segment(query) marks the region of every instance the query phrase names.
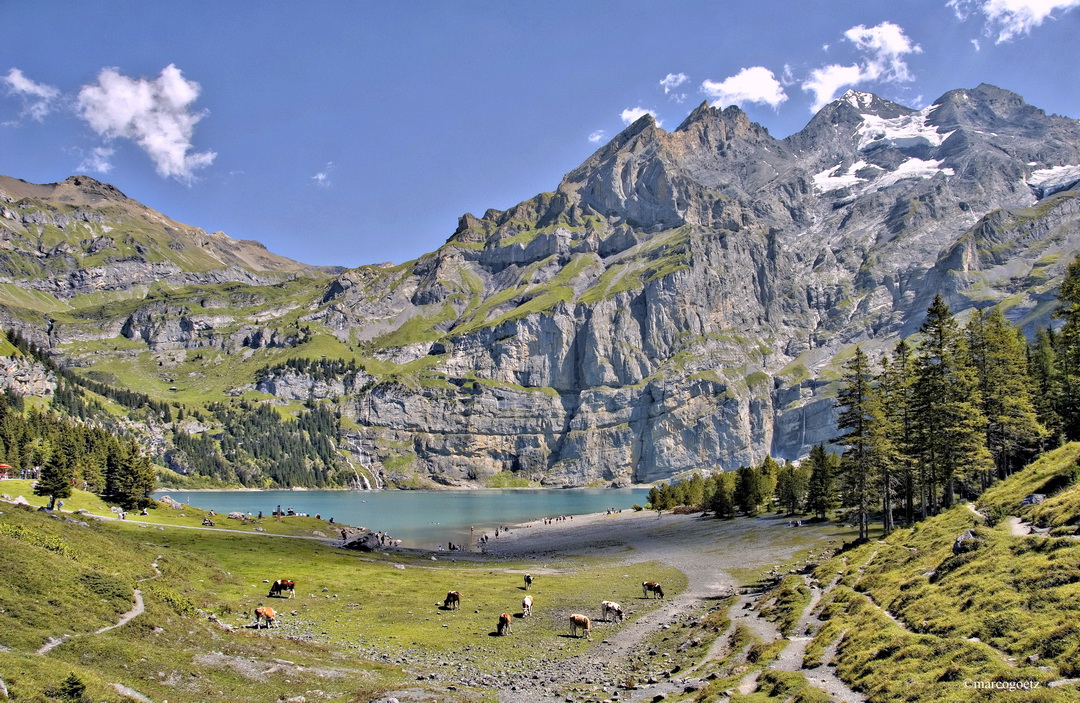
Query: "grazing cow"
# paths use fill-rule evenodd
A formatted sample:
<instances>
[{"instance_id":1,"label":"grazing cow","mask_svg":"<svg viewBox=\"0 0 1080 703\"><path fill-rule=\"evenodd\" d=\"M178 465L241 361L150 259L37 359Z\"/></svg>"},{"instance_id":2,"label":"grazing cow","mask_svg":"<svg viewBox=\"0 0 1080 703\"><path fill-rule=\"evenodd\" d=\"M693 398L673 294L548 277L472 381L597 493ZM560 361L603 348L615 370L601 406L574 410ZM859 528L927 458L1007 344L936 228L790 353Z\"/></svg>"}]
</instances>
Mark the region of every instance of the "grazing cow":
<instances>
[{"instance_id":1,"label":"grazing cow","mask_svg":"<svg viewBox=\"0 0 1080 703\"><path fill-rule=\"evenodd\" d=\"M533 576L530 574L524 574L524 586L525 590L530 590L533 582Z\"/></svg>"},{"instance_id":2,"label":"grazing cow","mask_svg":"<svg viewBox=\"0 0 1080 703\"><path fill-rule=\"evenodd\" d=\"M533 603L533 596L528 595L523 598L522 605L522 617L530 617Z\"/></svg>"},{"instance_id":3,"label":"grazing cow","mask_svg":"<svg viewBox=\"0 0 1080 703\"><path fill-rule=\"evenodd\" d=\"M648 598L650 593L655 594L655 598L664 599L664 592L660 584L650 581L642 582L643 592L643 597Z\"/></svg>"},{"instance_id":4,"label":"grazing cow","mask_svg":"<svg viewBox=\"0 0 1080 703\"><path fill-rule=\"evenodd\" d=\"M260 622L265 621L267 629L271 627L275 621L276 617L275 611L270 607L260 607L255 609L256 623L257 630L261 626Z\"/></svg>"},{"instance_id":5,"label":"grazing cow","mask_svg":"<svg viewBox=\"0 0 1080 703\"><path fill-rule=\"evenodd\" d=\"M449 591L444 601L443 608L448 609L458 609L460 606L460 593L457 591Z\"/></svg>"},{"instance_id":6,"label":"grazing cow","mask_svg":"<svg viewBox=\"0 0 1080 703\"><path fill-rule=\"evenodd\" d=\"M601 605L602 609L602 616L605 621L609 621L613 620L619 622L623 620L624 614L620 604L616 602L607 601L603 601Z\"/></svg>"},{"instance_id":7,"label":"grazing cow","mask_svg":"<svg viewBox=\"0 0 1080 703\"><path fill-rule=\"evenodd\" d=\"M285 597L281 594L286 591L289 593L288 598L292 598L295 594L295 580L278 579L273 582L267 597Z\"/></svg>"},{"instance_id":8,"label":"grazing cow","mask_svg":"<svg viewBox=\"0 0 1080 703\"><path fill-rule=\"evenodd\" d=\"M499 636L512 634L511 616L507 613L502 613L499 617L497 628L497 632Z\"/></svg>"},{"instance_id":9,"label":"grazing cow","mask_svg":"<svg viewBox=\"0 0 1080 703\"><path fill-rule=\"evenodd\" d=\"M570 624L570 636L578 636L578 630L581 630L584 635L591 640L591 622L589 617L579 614L573 614L569 616Z\"/></svg>"}]
</instances>

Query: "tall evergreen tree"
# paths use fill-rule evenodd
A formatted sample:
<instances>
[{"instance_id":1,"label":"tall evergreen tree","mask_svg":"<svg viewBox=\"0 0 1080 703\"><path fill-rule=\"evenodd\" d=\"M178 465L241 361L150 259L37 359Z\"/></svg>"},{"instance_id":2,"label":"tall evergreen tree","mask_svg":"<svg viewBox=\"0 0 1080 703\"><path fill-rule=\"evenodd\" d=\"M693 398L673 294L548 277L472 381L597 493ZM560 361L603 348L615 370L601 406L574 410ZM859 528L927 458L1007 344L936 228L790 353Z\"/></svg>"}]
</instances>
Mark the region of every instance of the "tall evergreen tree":
<instances>
[{"instance_id":1,"label":"tall evergreen tree","mask_svg":"<svg viewBox=\"0 0 1080 703\"><path fill-rule=\"evenodd\" d=\"M1080 253L1067 268L1058 296L1060 307L1054 314L1065 321L1058 335L1058 358L1061 382L1061 401L1058 411L1061 417L1064 435L1068 441L1080 440Z\"/></svg>"},{"instance_id":2,"label":"tall evergreen tree","mask_svg":"<svg viewBox=\"0 0 1080 703\"><path fill-rule=\"evenodd\" d=\"M950 507L954 502L958 481L963 482L992 466L992 460L985 442L986 419L981 410L982 401L975 374L968 360L968 353L957 325L941 296L936 295L920 331L914 391L916 450L918 454L923 490L923 515L937 513L940 507Z\"/></svg>"},{"instance_id":3,"label":"tall evergreen tree","mask_svg":"<svg viewBox=\"0 0 1080 703\"><path fill-rule=\"evenodd\" d=\"M1055 348L1055 336L1052 330L1047 328L1040 328L1028 351L1028 364L1033 386L1033 400L1038 421L1047 431L1044 443L1045 448L1053 448L1058 446L1064 441L1062 420L1059 410L1062 398L1062 385L1057 352Z\"/></svg>"},{"instance_id":4,"label":"tall evergreen tree","mask_svg":"<svg viewBox=\"0 0 1080 703\"><path fill-rule=\"evenodd\" d=\"M49 497L48 510L54 509L57 500L69 497L72 492L73 467L64 452L54 451L48 453L48 457L41 467L39 477L34 486L34 495Z\"/></svg>"},{"instance_id":5,"label":"tall evergreen tree","mask_svg":"<svg viewBox=\"0 0 1080 703\"><path fill-rule=\"evenodd\" d=\"M1032 380L1028 368L1026 344L1019 330L1012 326L997 307L989 312L977 312L966 326L969 355L978 380L982 412L986 420L986 444L991 453L998 478L1006 478L1019 463L1033 452L1047 431L1038 421L1032 395ZM990 481L983 481L984 489Z\"/></svg>"},{"instance_id":6,"label":"tall evergreen tree","mask_svg":"<svg viewBox=\"0 0 1080 703\"><path fill-rule=\"evenodd\" d=\"M895 484L905 523L911 525L915 516L914 506L918 488L915 446L914 409L913 389L914 385L914 351L908 343L901 339L894 348L892 356L884 360L880 383L883 405L893 448L896 453ZM890 525L892 515L887 494L883 501ZM887 487L891 484L886 480Z\"/></svg>"},{"instance_id":7,"label":"tall evergreen tree","mask_svg":"<svg viewBox=\"0 0 1080 703\"><path fill-rule=\"evenodd\" d=\"M717 518L725 518L734 516L736 508L734 497L735 489L735 474L731 472L723 472L714 476L713 487L709 501L709 508Z\"/></svg>"},{"instance_id":8,"label":"tall evergreen tree","mask_svg":"<svg viewBox=\"0 0 1080 703\"><path fill-rule=\"evenodd\" d=\"M835 469L834 463L822 444L813 447L806 463L809 465L809 481L807 491L807 510L822 520L826 519L828 511L836 507Z\"/></svg>"},{"instance_id":9,"label":"tall evergreen tree","mask_svg":"<svg viewBox=\"0 0 1080 703\"><path fill-rule=\"evenodd\" d=\"M734 500L739 509L750 516L757 515L761 505L766 497L764 490L762 474L756 467L742 467L737 471L734 495Z\"/></svg>"},{"instance_id":10,"label":"tall evergreen tree","mask_svg":"<svg viewBox=\"0 0 1080 703\"><path fill-rule=\"evenodd\" d=\"M874 386L874 379L868 357L857 345L854 357L845 364L841 387L836 401L840 409L837 428L843 432L834 442L847 448L841 456L841 478L846 506L854 510L860 540L868 540L868 523L872 502L877 497L876 483L881 477L892 457L891 446L880 398Z\"/></svg>"},{"instance_id":11,"label":"tall evergreen tree","mask_svg":"<svg viewBox=\"0 0 1080 703\"><path fill-rule=\"evenodd\" d=\"M148 457L142 454L134 441L129 441L122 444L117 443L116 448L111 454L109 463L110 469L107 476L106 498L126 509L130 509L142 506L155 485L156 473Z\"/></svg>"}]
</instances>

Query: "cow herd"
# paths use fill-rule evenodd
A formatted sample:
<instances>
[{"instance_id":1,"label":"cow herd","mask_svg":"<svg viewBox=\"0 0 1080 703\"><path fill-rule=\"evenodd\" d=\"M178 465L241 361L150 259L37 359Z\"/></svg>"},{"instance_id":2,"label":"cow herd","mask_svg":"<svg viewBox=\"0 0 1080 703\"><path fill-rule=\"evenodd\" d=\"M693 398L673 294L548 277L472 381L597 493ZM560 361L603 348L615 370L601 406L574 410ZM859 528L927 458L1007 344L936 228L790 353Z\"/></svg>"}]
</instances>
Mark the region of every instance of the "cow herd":
<instances>
[{"instance_id":1,"label":"cow herd","mask_svg":"<svg viewBox=\"0 0 1080 703\"><path fill-rule=\"evenodd\" d=\"M587 615L575 613L569 616L570 636L575 637L583 636L591 640L591 620ZM622 622L625 616L622 606L618 602L604 600L601 604L601 619L606 622ZM513 634L511 614L501 613L498 619L495 635L500 636ZM642 582L643 598L654 597L660 599L664 599L664 592L660 584L650 581ZM442 607L445 610L460 608L461 593L453 589L447 592ZM534 603L534 595L528 594L521 600L521 618L531 617ZM524 590L530 590L535 578L530 574L524 574Z\"/></svg>"},{"instance_id":2,"label":"cow herd","mask_svg":"<svg viewBox=\"0 0 1080 703\"><path fill-rule=\"evenodd\" d=\"M591 620L587 615L574 613L569 616L570 636L575 637L583 636L591 640ZM295 580L279 579L272 583L267 597L292 598L295 594ZM618 602L604 600L601 604L601 619L606 622L622 622L624 618L624 611ZM276 620L276 614L273 608L266 606L255 608L255 628L261 628L264 623L267 628L272 627ZM643 598L664 598L663 588L656 582L646 581L642 583ZM496 629L498 637L512 634L512 619L509 613L500 613ZM461 593L455 589L447 592L442 605L443 610L459 609L461 605ZM528 594L522 600L522 618L531 617L534 603L534 595ZM531 590L535 578L530 574L524 574L524 590Z\"/></svg>"}]
</instances>

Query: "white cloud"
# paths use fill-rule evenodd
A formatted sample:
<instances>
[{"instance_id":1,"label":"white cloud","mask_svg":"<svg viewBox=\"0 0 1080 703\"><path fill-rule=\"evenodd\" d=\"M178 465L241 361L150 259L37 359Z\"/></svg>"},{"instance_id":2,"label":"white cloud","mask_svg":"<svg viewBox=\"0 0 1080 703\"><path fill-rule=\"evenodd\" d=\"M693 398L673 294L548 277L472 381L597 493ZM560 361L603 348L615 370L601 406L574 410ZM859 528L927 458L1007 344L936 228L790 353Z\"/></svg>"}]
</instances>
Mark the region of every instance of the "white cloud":
<instances>
[{"instance_id":1,"label":"white cloud","mask_svg":"<svg viewBox=\"0 0 1080 703\"><path fill-rule=\"evenodd\" d=\"M6 76L0 77L0 81L7 86L9 94L19 96L24 104L23 113L38 121L42 121L47 114L52 111L60 94L58 88L35 82L28 78L18 68L11 68Z\"/></svg>"},{"instance_id":2,"label":"white cloud","mask_svg":"<svg viewBox=\"0 0 1080 703\"><path fill-rule=\"evenodd\" d=\"M80 172L88 172L107 173L112 170L111 158L114 153L113 149L106 147L96 147L85 154L82 160L75 169Z\"/></svg>"},{"instance_id":3,"label":"white cloud","mask_svg":"<svg viewBox=\"0 0 1080 703\"><path fill-rule=\"evenodd\" d=\"M216 156L214 152L189 153L193 147L191 141L195 125L205 116L205 112L191 112L191 104L199 97L200 87L198 83L185 79L178 68L170 63L156 79L132 79L120 74L114 69L103 69L99 74L97 83L83 86L78 94L77 105L80 115L100 135L108 139L123 137L135 141L151 158L159 175L187 181L192 178L196 170L210 165Z\"/></svg>"},{"instance_id":4,"label":"white cloud","mask_svg":"<svg viewBox=\"0 0 1080 703\"><path fill-rule=\"evenodd\" d=\"M588 141L592 143L596 143L600 141L604 138L605 134L605 130L598 130L589 134Z\"/></svg>"},{"instance_id":5,"label":"white cloud","mask_svg":"<svg viewBox=\"0 0 1080 703\"><path fill-rule=\"evenodd\" d=\"M793 85L798 82L795 77L793 67L789 64L785 62L784 70L780 79L780 84L786 87Z\"/></svg>"},{"instance_id":6,"label":"white cloud","mask_svg":"<svg viewBox=\"0 0 1080 703\"><path fill-rule=\"evenodd\" d=\"M982 51L981 50L981 45L978 39L971 39L970 41L974 48L976 52Z\"/></svg>"},{"instance_id":7,"label":"white cloud","mask_svg":"<svg viewBox=\"0 0 1080 703\"><path fill-rule=\"evenodd\" d=\"M811 110L816 112L829 102L844 88L858 83L862 77L862 69L857 65L845 66L832 64L812 71L810 77L802 85L803 89L814 93L815 100Z\"/></svg>"},{"instance_id":8,"label":"white cloud","mask_svg":"<svg viewBox=\"0 0 1080 703\"><path fill-rule=\"evenodd\" d=\"M1022 34L1029 34L1031 30L1040 25L1056 11L1067 11L1080 6L1080 0L949 0L947 5L952 8L959 19L964 20L974 13L983 14L986 19L986 35L997 34L996 43L1002 43Z\"/></svg>"},{"instance_id":9,"label":"white cloud","mask_svg":"<svg viewBox=\"0 0 1080 703\"><path fill-rule=\"evenodd\" d=\"M675 89L689 82L689 77L685 74L680 72L676 74L670 73L663 79L659 82L659 86L663 88L664 92L672 100L678 103L684 102L688 96L685 92L677 92Z\"/></svg>"},{"instance_id":10,"label":"white cloud","mask_svg":"<svg viewBox=\"0 0 1080 703\"><path fill-rule=\"evenodd\" d=\"M657 126L661 126L662 122L658 119L655 110L638 107L624 109L619 116L626 125L631 124L647 114L652 115L655 121Z\"/></svg>"},{"instance_id":11,"label":"white cloud","mask_svg":"<svg viewBox=\"0 0 1080 703\"><path fill-rule=\"evenodd\" d=\"M768 104L775 109L788 98L773 72L763 67L757 66L742 69L739 73L719 82L707 80L702 83L701 90L716 103L721 106L733 104L740 105L747 102Z\"/></svg>"},{"instance_id":12,"label":"white cloud","mask_svg":"<svg viewBox=\"0 0 1080 703\"><path fill-rule=\"evenodd\" d=\"M844 36L851 41L864 56L863 71L867 79L895 82L907 82L913 80L904 58L907 54L922 52L921 47L913 44L898 25L888 22L884 22L870 29L860 24L846 31Z\"/></svg>"},{"instance_id":13,"label":"white cloud","mask_svg":"<svg viewBox=\"0 0 1080 703\"><path fill-rule=\"evenodd\" d=\"M332 161L327 163L325 167L314 175L311 178L317 186L324 188L329 188L332 184L330 177L330 173L334 168L334 164Z\"/></svg>"},{"instance_id":14,"label":"white cloud","mask_svg":"<svg viewBox=\"0 0 1080 703\"><path fill-rule=\"evenodd\" d=\"M868 28L863 25L854 26L845 32L845 38L851 42L861 54L861 61L849 66L831 64L812 71L809 78L801 84L804 90L814 93L815 100L811 110L815 112L833 99L843 88L865 82L892 83L908 82L914 80L905 60L906 55L921 53L922 49L908 38L901 27L890 22L884 22L874 27Z\"/></svg>"},{"instance_id":15,"label":"white cloud","mask_svg":"<svg viewBox=\"0 0 1080 703\"><path fill-rule=\"evenodd\" d=\"M658 83L664 89L664 93L667 94L671 93L674 89L688 82L689 80L688 76L682 73L675 74L670 73Z\"/></svg>"}]
</instances>

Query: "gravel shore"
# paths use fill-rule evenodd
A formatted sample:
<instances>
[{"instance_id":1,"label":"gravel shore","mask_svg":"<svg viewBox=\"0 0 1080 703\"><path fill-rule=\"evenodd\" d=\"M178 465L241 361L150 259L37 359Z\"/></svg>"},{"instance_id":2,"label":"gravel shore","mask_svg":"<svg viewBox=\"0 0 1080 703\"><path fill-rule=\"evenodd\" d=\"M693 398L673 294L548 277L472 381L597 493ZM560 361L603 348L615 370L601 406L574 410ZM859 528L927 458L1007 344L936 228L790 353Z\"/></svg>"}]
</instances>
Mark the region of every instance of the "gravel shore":
<instances>
[{"instance_id":1,"label":"gravel shore","mask_svg":"<svg viewBox=\"0 0 1080 703\"><path fill-rule=\"evenodd\" d=\"M640 653L648 635L707 607L708 602L736 592L749 571L781 565L805 547L839 542L836 525L811 525L791 528L788 518L769 516L720 520L709 517L640 511L623 511L619 513L579 516L546 523L542 520L514 526L487 542L486 553L509 558L527 558L542 561L579 557L608 557L628 562L657 561L682 571L689 578L687 590L666 600L663 606L620 630L609 639L580 656L537 673L535 678L544 684L521 681L511 689L500 690L499 699L502 703L566 700L558 693L561 683L596 682L598 686L612 686L622 665ZM676 678L631 691L621 691L618 701L652 700L655 695L677 691L683 683Z\"/></svg>"}]
</instances>

